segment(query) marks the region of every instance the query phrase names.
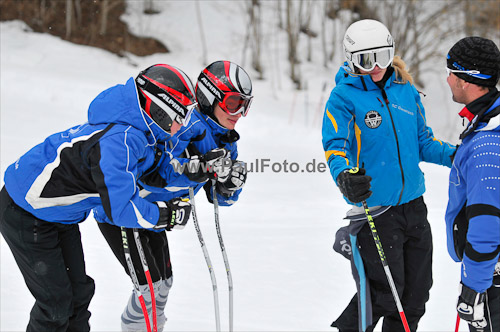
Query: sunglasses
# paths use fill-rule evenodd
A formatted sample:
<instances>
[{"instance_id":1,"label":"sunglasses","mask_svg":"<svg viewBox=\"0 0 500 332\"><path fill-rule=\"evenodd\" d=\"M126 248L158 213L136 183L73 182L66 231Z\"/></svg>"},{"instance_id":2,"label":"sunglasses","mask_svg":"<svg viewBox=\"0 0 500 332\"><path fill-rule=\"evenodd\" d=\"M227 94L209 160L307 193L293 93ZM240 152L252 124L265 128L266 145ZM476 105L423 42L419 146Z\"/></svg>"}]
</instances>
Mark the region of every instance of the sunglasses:
<instances>
[{"instance_id":1,"label":"sunglasses","mask_svg":"<svg viewBox=\"0 0 500 332\"><path fill-rule=\"evenodd\" d=\"M462 73L467 74L473 77L481 79L487 79L491 78L491 75L489 75L481 74L480 71L476 70L456 70L446 67L447 74L448 76L452 73Z\"/></svg>"},{"instance_id":2,"label":"sunglasses","mask_svg":"<svg viewBox=\"0 0 500 332\"><path fill-rule=\"evenodd\" d=\"M348 53L350 56L350 61L357 67L365 71L372 71L377 64L381 69L387 68L392 62L394 55L394 47L385 47L371 50L365 50L359 51L352 53Z\"/></svg>"}]
</instances>

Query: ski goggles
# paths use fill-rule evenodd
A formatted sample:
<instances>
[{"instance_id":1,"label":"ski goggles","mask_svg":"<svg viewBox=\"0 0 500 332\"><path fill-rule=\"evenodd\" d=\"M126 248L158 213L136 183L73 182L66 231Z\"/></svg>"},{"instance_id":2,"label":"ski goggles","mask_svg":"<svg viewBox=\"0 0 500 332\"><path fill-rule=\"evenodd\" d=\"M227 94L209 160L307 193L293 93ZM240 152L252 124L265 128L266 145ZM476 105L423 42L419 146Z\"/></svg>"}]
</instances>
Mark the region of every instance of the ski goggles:
<instances>
[{"instance_id":1,"label":"ski goggles","mask_svg":"<svg viewBox=\"0 0 500 332\"><path fill-rule=\"evenodd\" d=\"M223 95L223 100L219 102L219 105L224 111L230 115L236 115L241 113L243 117L246 116L249 110L253 97L254 96L248 96L235 92L225 92Z\"/></svg>"},{"instance_id":2,"label":"ski goggles","mask_svg":"<svg viewBox=\"0 0 500 332\"><path fill-rule=\"evenodd\" d=\"M165 111L170 118L180 124L185 126L189 123L191 115L198 104L197 101L188 105L185 105L179 101L169 92L167 90L150 83L143 75L139 75L136 81L140 86L140 87L153 102L164 111ZM185 99L188 99L184 96L181 96Z\"/></svg>"},{"instance_id":3,"label":"ski goggles","mask_svg":"<svg viewBox=\"0 0 500 332\"><path fill-rule=\"evenodd\" d=\"M452 73L461 73L469 75L476 78L483 79L487 79L491 78L491 75L489 75L481 74L480 71L476 70L456 70L446 67L447 74L448 76Z\"/></svg>"},{"instance_id":4,"label":"ski goggles","mask_svg":"<svg viewBox=\"0 0 500 332\"><path fill-rule=\"evenodd\" d=\"M175 115L173 118L176 122L184 126L187 126L190 120L191 116L193 112L196 108L198 104L197 102L194 103L183 107L187 110L184 117L181 116L177 113L175 113Z\"/></svg>"},{"instance_id":5,"label":"ski goggles","mask_svg":"<svg viewBox=\"0 0 500 332\"><path fill-rule=\"evenodd\" d=\"M219 87L215 85L212 81L206 74L202 72L198 78L198 82L202 84L202 86L212 93L213 96L219 101L219 105L224 111L230 115L236 115L240 113L244 116L246 116L249 110L253 96L246 95L236 92L223 92Z\"/></svg>"},{"instance_id":6,"label":"ski goggles","mask_svg":"<svg viewBox=\"0 0 500 332\"><path fill-rule=\"evenodd\" d=\"M387 47L374 49L370 50L364 50L351 53L347 52L351 57L349 60L357 67L365 71L372 71L377 64L381 69L387 68L392 62L394 55L394 49L391 45L391 47Z\"/></svg>"}]
</instances>

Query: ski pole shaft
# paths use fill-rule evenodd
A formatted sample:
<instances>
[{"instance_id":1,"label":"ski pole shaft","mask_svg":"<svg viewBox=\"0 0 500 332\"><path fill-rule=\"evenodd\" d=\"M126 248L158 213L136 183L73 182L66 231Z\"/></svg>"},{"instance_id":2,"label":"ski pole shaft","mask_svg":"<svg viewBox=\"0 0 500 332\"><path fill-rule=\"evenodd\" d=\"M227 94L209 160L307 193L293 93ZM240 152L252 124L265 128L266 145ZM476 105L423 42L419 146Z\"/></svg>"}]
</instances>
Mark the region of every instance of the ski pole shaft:
<instances>
[{"instance_id":1,"label":"ski pole shaft","mask_svg":"<svg viewBox=\"0 0 500 332\"><path fill-rule=\"evenodd\" d=\"M220 322L220 316L218 295L217 284L215 275L211 261L199 225L198 221L195 207L194 192L192 187L189 187L189 193L192 209L193 223L201 246L210 275L212 283L215 313L216 325L216 330L217 332L221 331Z\"/></svg>"},{"instance_id":2,"label":"ski pole shaft","mask_svg":"<svg viewBox=\"0 0 500 332\"><path fill-rule=\"evenodd\" d=\"M457 312L456 324L455 328L455 332L458 332L459 331L460 321L460 317L458 313Z\"/></svg>"},{"instance_id":3,"label":"ski pole shaft","mask_svg":"<svg viewBox=\"0 0 500 332\"><path fill-rule=\"evenodd\" d=\"M362 202L364 208L366 217L367 217L369 226L371 230L375 243L378 252L392 293L403 325L406 332L410 332L406 317L394 283L392 275L390 271L380 239L374 223L373 218L371 215L366 201Z\"/></svg>"},{"instance_id":4,"label":"ski pole shaft","mask_svg":"<svg viewBox=\"0 0 500 332\"><path fill-rule=\"evenodd\" d=\"M157 321L156 304L156 300L151 276L148 265L142 245L139 234L138 230L134 227L133 233L136 245L140 258L143 269L148 285L150 293L152 305L152 314L153 328L153 332L157 332Z\"/></svg>"},{"instance_id":5,"label":"ski pole shaft","mask_svg":"<svg viewBox=\"0 0 500 332\"><path fill-rule=\"evenodd\" d=\"M228 283L229 297L229 331L232 332L233 330L233 323L234 319L233 312L233 287L232 276L228 259L223 240L220 227L219 216L219 206L217 197L216 192L216 187L214 182L212 188L213 199L214 207L214 213L216 229L223 258L226 270Z\"/></svg>"},{"instance_id":6,"label":"ski pole shaft","mask_svg":"<svg viewBox=\"0 0 500 332\"><path fill-rule=\"evenodd\" d=\"M140 290L139 283L132 261L131 257L130 250L128 243L128 238L126 232L126 227L121 227L122 240L125 258L129 272L131 278L133 283L135 292L139 300L141 307L145 320L147 332L151 332L151 327L149 317L144 298Z\"/></svg>"}]
</instances>

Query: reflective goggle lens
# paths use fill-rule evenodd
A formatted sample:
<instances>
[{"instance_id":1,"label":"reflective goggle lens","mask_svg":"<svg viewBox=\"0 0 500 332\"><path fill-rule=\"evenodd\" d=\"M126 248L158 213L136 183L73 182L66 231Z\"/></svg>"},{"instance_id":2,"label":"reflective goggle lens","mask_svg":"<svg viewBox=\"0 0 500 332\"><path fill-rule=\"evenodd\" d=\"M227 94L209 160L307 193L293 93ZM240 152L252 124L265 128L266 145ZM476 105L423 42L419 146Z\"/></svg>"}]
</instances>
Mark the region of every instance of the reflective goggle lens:
<instances>
[{"instance_id":1,"label":"reflective goggle lens","mask_svg":"<svg viewBox=\"0 0 500 332\"><path fill-rule=\"evenodd\" d=\"M390 64L393 58L393 49L391 46L390 48L386 48L367 51L363 51L359 53L354 53L352 56L352 60L354 64L359 68L366 71L370 71L374 69L377 64L381 69L387 68Z\"/></svg>"},{"instance_id":2,"label":"reflective goggle lens","mask_svg":"<svg viewBox=\"0 0 500 332\"><path fill-rule=\"evenodd\" d=\"M242 113L242 116L246 116L250 107L253 96L244 96L238 93L226 93L223 100L220 104L221 108L223 108L228 114L233 115L237 114Z\"/></svg>"}]
</instances>

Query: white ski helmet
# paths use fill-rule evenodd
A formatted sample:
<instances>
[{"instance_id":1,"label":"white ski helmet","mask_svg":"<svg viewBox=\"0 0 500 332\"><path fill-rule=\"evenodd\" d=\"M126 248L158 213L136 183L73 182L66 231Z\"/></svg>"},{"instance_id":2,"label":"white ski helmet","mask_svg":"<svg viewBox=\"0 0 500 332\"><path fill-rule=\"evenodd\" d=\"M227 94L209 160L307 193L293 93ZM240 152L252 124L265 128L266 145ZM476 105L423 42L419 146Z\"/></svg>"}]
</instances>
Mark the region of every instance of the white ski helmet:
<instances>
[{"instance_id":1,"label":"white ski helmet","mask_svg":"<svg viewBox=\"0 0 500 332\"><path fill-rule=\"evenodd\" d=\"M372 71L376 64L381 68L387 68L392 62L394 55L394 41L389 31L385 25L378 21L369 19L356 21L347 28L343 41L344 53L350 68L354 72L356 67L365 71Z\"/></svg>"}]
</instances>

